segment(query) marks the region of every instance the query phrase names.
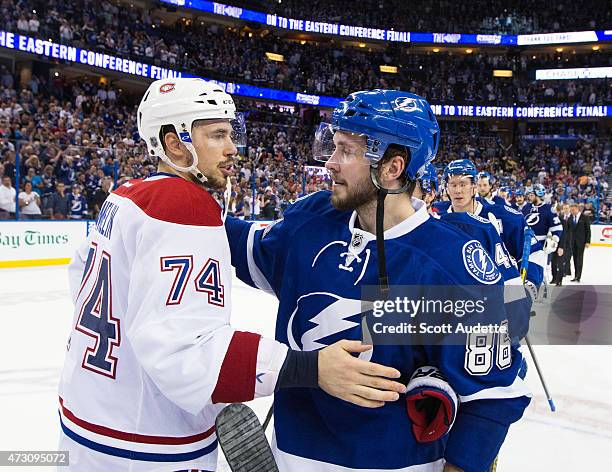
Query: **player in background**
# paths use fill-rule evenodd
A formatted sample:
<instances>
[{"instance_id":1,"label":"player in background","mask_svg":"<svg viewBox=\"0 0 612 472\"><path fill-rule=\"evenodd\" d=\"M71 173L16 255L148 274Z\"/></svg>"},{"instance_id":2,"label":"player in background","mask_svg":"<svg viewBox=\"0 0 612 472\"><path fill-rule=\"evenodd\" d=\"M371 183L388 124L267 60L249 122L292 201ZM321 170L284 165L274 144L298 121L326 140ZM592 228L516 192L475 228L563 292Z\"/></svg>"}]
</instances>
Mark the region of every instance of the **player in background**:
<instances>
[{"instance_id":1,"label":"player in background","mask_svg":"<svg viewBox=\"0 0 612 472\"><path fill-rule=\"evenodd\" d=\"M543 185L538 183L533 186L532 190L529 194L530 204L529 210L525 215L526 222L534 231L536 239L543 244L545 256L540 263L548 264L549 255L555 252L561 257L563 254L563 248L559 248L559 242L563 232L563 227L556 211L550 203L544 203L545 189Z\"/></svg>"},{"instance_id":2,"label":"player in background","mask_svg":"<svg viewBox=\"0 0 612 472\"><path fill-rule=\"evenodd\" d=\"M524 214L526 213L523 211L526 207L527 209L531 206L526 200L525 190L523 187L518 187L514 193L515 202L510 206Z\"/></svg>"},{"instance_id":3,"label":"player in background","mask_svg":"<svg viewBox=\"0 0 612 472\"><path fill-rule=\"evenodd\" d=\"M504 202L501 204L512 207L512 191L509 187L505 186L503 186L498 189L497 196L501 198Z\"/></svg>"},{"instance_id":4,"label":"player in background","mask_svg":"<svg viewBox=\"0 0 612 472\"><path fill-rule=\"evenodd\" d=\"M108 196L87 241L79 251L69 269L72 294L75 301L74 320L59 389L61 436L59 450L69 450L71 470L86 472L216 470L217 444L214 428L215 417L225 402L247 401L288 387L321 387L327 393L362 406L373 407L397 399L406 386L379 376L400 377L398 371L356 359L348 351L361 352L369 348L346 340L314 353L296 351L277 341L252 333L236 331L230 326L232 277L229 248L221 209L207 190L222 190L233 170L237 147L245 142L244 123L236 113L233 99L218 86L199 79L171 79L152 82L138 108L138 128L150 154L159 158L158 172L145 179L130 180Z\"/></svg>"},{"instance_id":5,"label":"player in background","mask_svg":"<svg viewBox=\"0 0 612 472\"><path fill-rule=\"evenodd\" d=\"M520 266L522 260L526 223L521 213L505 205L492 205L476 198L476 184L477 172L473 163L467 159L461 159L450 162L446 167L443 174L444 185L452 203L447 212L467 212L490 221L496 228L508 252L513 258L515 263ZM533 299L543 280L545 266L542 262L543 250L542 244L533 239L527 272L527 284Z\"/></svg>"},{"instance_id":6,"label":"player in background","mask_svg":"<svg viewBox=\"0 0 612 472\"><path fill-rule=\"evenodd\" d=\"M505 202L503 198L498 196L493 196L493 178L490 173L484 171L478 172L477 181L477 185L478 195L476 199L487 203L492 205L494 204L505 205Z\"/></svg>"},{"instance_id":7,"label":"player in background","mask_svg":"<svg viewBox=\"0 0 612 472\"><path fill-rule=\"evenodd\" d=\"M241 280L279 297L276 338L297 349L316 350L341 337L362 338L362 286L383 286L378 267L385 253L389 284L426 286L490 284L503 289L501 275L481 244L455 228L429 215L423 202L411 197L417 174L436 155L440 131L429 104L417 95L393 90L376 90L352 94L333 111L332 122L319 125L313 150L316 159L325 161L333 180L333 191L319 191L290 205L281 220L263 230L238 219L228 218L227 227L233 263ZM273 446L280 471L344 472L350 470L379 471L484 471L490 466L511 424L520 418L530 395L518 375L522 362L521 354L504 339L504 349L493 341L479 366L474 359L475 352L464 345L444 346L376 345L367 355L378 362L386 362L400 370L409 383L406 402L389 403L374 412L351 407L319 391L304 389L283 390L274 395L275 439ZM455 394L461 401L455 422L439 412L439 427L428 436L431 420L415 413L412 397L414 382L425 365L441 376L437 389L425 375L422 387L434 389L441 395L429 405L436 409L443 404L453 409ZM503 303L485 311L485 319L507 318ZM377 207L385 206L381 228L376 223ZM478 255L476 265L467 262L475 250ZM501 349L509 356L496 364ZM379 251L380 241L384 229L383 253Z\"/></svg>"},{"instance_id":8,"label":"player in background","mask_svg":"<svg viewBox=\"0 0 612 472\"><path fill-rule=\"evenodd\" d=\"M415 189L414 197L424 201L427 209L431 213L437 213L437 210L433 209L432 206L436 198L438 191L438 181L439 181L436 168L432 163L429 163L419 177Z\"/></svg>"},{"instance_id":9,"label":"player in background","mask_svg":"<svg viewBox=\"0 0 612 472\"><path fill-rule=\"evenodd\" d=\"M524 290L517 290L516 287L522 287L523 283L516 262L507 250L495 226L488 220L467 211L447 212L441 213L435 213L443 222L453 225L481 243L495 262L502 276L507 287L505 300L507 312L513 315L509 318L516 323L512 331L516 333L515 340L522 338L527 333L531 306L531 298L527 297ZM417 181L414 196L421 199L423 194L422 178ZM456 182L451 182L447 188L452 204L455 193ZM438 186L437 174L436 181L428 184ZM460 204L454 207L461 208Z\"/></svg>"}]
</instances>

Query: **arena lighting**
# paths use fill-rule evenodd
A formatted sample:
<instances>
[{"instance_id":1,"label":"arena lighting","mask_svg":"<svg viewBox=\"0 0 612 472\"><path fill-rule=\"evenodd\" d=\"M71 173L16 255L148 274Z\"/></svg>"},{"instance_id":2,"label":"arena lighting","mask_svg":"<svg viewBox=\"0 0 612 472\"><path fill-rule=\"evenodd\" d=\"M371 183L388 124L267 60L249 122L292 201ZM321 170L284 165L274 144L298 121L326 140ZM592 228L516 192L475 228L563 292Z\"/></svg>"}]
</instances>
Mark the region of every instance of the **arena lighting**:
<instances>
[{"instance_id":1,"label":"arena lighting","mask_svg":"<svg viewBox=\"0 0 612 472\"><path fill-rule=\"evenodd\" d=\"M560 53L563 52L563 48L559 47L560 48L556 48L556 52Z\"/></svg>"},{"instance_id":2,"label":"arena lighting","mask_svg":"<svg viewBox=\"0 0 612 472\"><path fill-rule=\"evenodd\" d=\"M379 68L381 72L387 73L391 73L395 74L398 73L398 67L396 66L380 65Z\"/></svg>"},{"instance_id":3,"label":"arena lighting","mask_svg":"<svg viewBox=\"0 0 612 472\"><path fill-rule=\"evenodd\" d=\"M464 51L468 54L471 54L473 51L473 49L469 48Z\"/></svg>"},{"instance_id":4,"label":"arena lighting","mask_svg":"<svg viewBox=\"0 0 612 472\"><path fill-rule=\"evenodd\" d=\"M511 70L493 70L493 77L506 78L511 78L513 75L513 71Z\"/></svg>"},{"instance_id":5,"label":"arena lighting","mask_svg":"<svg viewBox=\"0 0 612 472\"><path fill-rule=\"evenodd\" d=\"M593 52L594 51L598 51L600 48L600 46L598 45L596 45L592 47Z\"/></svg>"},{"instance_id":6,"label":"arena lighting","mask_svg":"<svg viewBox=\"0 0 612 472\"><path fill-rule=\"evenodd\" d=\"M365 48L366 46L366 44L364 43L359 43L359 47L361 48Z\"/></svg>"},{"instance_id":7,"label":"arena lighting","mask_svg":"<svg viewBox=\"0 0 612 472\"><path fill-rule=\"evenodd\" d=\"M273 61L282 62L284 61L284 56L280 54L270 52L266 52L265 54L268 59Z\"/></svg>"},{"instance_id":8,"label":"arena lighting","mask_svg":"<svg viewBox=\"0 0 612 472\"><path fill-rule=\"evenodd\" d=\"M440 49L438 48L433 48L433 52L436 53L440 52Z\"/></svg>"},{"instance_id":9,"label":"arena lighting","mask_svg":"<svg viewBox=\"0 0 612 472\"><path fill-rule=\"evenodd\" d=\"M300 40L300 45L305 45L306 43L306 41L304 40Z\"/></svg>"}]
</instances>

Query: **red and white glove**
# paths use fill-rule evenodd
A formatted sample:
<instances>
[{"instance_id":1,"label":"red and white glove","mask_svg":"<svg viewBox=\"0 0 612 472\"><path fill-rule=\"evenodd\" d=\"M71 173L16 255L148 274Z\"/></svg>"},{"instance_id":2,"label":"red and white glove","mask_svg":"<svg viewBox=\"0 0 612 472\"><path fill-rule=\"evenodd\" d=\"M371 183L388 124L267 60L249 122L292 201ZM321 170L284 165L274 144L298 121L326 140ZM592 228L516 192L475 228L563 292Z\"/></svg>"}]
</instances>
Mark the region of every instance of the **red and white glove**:
<instances>
[{"instance_id":1,"label":"red and white glove","mask_svg":"<svg viewBox=\"0 0 612 472\"><path fill-rule=\"evenodd\" d=\"M451 428L455 420L459 403L457 395L438 368L430 366L424 366L416 369L407 385L406 398L406 404L408 415L412 423L412 429L418 443L424 443L436 441L446 434Z\"/></svg>"}]
</instances>

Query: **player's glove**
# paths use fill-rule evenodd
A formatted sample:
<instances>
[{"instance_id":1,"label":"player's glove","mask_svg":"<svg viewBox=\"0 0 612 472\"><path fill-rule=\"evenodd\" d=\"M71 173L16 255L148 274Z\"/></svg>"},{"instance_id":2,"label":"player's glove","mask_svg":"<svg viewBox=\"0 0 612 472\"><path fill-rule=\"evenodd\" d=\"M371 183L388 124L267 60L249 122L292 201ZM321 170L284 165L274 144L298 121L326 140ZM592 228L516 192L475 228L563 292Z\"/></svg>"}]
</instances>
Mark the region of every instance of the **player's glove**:
<instances>
[{"instance_id":1,"label":"player's glove","mask_svg":"<svg viewBox=\"0 0 612 472\"><path fill-rule=\"evenodd\" d=\"M430 365L417 368L407 386L406 401L408 415L412 423L412 429L417 441L421 443L436 441L446 434L451 428L455 420L458 407L458 397L439 369Z\"/></svg>"},{"instance_id":2,"label":"player's glove","mask_svg":"<svg viewBox=\"0 0 612 472\"><path fill-rule=\"evenodd\" d=\"M547 235L544 246L544 249L543 249L546 254L550 254L555 252L557 250L559 241L559 237L555 235Z\"/></svg>"}]
</instances>

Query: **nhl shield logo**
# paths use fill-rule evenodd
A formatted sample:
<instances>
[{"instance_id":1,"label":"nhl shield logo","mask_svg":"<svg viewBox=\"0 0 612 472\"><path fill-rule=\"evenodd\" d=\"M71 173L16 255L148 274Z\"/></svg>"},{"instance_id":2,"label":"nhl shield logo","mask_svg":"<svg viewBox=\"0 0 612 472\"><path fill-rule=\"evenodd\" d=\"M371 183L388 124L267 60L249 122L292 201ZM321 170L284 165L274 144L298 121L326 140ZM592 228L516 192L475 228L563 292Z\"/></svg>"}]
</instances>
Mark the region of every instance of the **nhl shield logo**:
<instances>
[{"instance_id":1,"label":"nhl shield logo","mask_svg":"<svg viewBox=\"0 0 612 472\"><path fill-rule=\"evenodd\" d=\"M394 102L397 108L407 112L417 111L419 108L418 104L415 98L409 97L398 97Z\"/></svg>"},{"instance_id":2,"label":"nhl shield logo","mask_svg":"<svg viewBox=\"0 0 612 472\"><path fill-rule=\"evenodd\" d=\"M355 248L356 248L360 247L363 242L363 235L359 233L355 233L353 236L351 243L351 246Z\"/></svg>"},{"instance_id":3,"label":"nhl shield logo","mask_svg":"<svg viewBox=\"0 0 612 472\"><path fill-rule=\"evenodd\" d=\"M171 92L175 89L175 84L173 83L168 83L161 85L159 91L163 94Z\"/></svg>"},{"instance_id":4,"label":"nhl shield logo","mask_svg":"<svg viewBox=\"0 0 612 472\"><path fill-rule=\"evenodd\" d=\"M501 278L501 274L498 270L493 261L482 245L477 240L471 240L464 244L462 252L463 260L466 269L471 276L478 281L484 284L496 284Z\"/></svg>"}]
</instances>

